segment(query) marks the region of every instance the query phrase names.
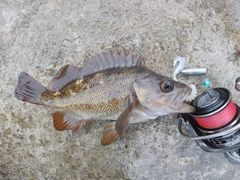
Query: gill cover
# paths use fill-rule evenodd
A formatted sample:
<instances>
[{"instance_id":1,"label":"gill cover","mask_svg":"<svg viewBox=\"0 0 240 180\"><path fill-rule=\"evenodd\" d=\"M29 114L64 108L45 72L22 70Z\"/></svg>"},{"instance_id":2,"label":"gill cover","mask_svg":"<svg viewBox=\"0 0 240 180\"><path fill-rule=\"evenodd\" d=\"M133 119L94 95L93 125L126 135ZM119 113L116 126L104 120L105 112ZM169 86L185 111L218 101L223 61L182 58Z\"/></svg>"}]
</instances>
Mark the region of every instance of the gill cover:
<instances>
[{"instance_id":1,"label":"gill cover","mask_svg":"<svg viewBox=\"0 0 240 180\"><path fill-rule=\"evenodd\" d=\"M191 93L191 88L190 88L184 84L179 82L177 82L165 76L164 76L157 74L153 74L153 75L143 79L133 84L134 89L139 100L143 111L148 114L152 113L153 115L158 116L171 113L185 113L194 112L194 108L191 106L185 103L184 101Z\"/></svg>"}]
</instances>

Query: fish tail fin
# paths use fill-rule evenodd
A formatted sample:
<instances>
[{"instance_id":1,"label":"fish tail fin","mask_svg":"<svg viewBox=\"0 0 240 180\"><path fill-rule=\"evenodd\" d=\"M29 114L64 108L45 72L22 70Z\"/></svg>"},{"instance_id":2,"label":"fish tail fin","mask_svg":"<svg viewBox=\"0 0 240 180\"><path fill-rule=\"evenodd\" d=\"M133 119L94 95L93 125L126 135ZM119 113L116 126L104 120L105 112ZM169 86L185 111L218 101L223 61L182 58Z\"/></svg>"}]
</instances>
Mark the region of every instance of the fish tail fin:
<instances>
[{"instance_id":1,"label":"fish tail fin","mask_svg":"<svg viewBox=\"0 0 240 180\"><path fill-rule=\"evenodd\" d=\"M47 91L48 91L46 88L35 79L25 72L21 72L18 79L18 84L15 90L14 95L17 99L28 102L34 104L42 104L40 100L41 100L41 96L42 92Z\"/></svg>"}]
</instances>

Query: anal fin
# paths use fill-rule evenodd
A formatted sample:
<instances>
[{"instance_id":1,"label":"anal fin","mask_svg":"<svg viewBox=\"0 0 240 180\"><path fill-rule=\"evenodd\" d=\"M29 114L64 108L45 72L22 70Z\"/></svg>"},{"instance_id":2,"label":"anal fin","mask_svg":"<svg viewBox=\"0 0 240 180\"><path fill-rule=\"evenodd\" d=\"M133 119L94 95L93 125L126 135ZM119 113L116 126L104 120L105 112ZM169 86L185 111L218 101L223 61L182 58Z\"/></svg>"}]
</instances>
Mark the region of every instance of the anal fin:
<instances>
[{"instance_id":1,"label":"anal fin","mask_svg":"<svg viewBox=\"0 0 240 180\"><path fill-rule=\"evenodd\" d=\"M56 111L53 115L53 122L55 129L59 131L68 130L72 130L72 135L74 136L86 125L87 121L88 120L83 120L81 116L77 116L67 113L59 111Z\"/></svg>"}]
</instances>

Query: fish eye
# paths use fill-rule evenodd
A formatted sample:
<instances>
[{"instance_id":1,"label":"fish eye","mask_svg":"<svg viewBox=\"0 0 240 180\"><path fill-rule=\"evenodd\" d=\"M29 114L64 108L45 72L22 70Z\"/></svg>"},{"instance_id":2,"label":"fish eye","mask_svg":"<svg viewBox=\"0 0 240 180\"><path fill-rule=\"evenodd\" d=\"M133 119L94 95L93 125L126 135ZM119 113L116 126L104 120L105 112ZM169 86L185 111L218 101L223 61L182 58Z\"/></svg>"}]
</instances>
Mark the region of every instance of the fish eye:
<instances>
[{"instance_id":1,"label":"fish eye","mask_svg":"<svg viewBox=\"0 0 240 180\"><path fill-rule=\"evenodd\" d=\"M163 92L168 93L172 91L174 87L174 85L172 81L162 81L164 82L160 82L160 88Z\"/></svg>"}]
</instances>

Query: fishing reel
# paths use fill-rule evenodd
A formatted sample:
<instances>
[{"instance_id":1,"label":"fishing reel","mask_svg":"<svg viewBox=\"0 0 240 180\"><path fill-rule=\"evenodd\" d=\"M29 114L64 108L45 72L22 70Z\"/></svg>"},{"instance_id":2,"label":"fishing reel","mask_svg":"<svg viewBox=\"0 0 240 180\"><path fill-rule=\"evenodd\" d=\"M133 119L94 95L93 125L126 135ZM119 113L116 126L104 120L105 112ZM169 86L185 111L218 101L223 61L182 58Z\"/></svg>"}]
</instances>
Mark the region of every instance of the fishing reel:
<instances>
[{"instance_id":1,"label":"fishing reel","mask_svg":"<svg viewBox=\"0 0 240 180\"><path fill-rule=\"evenodd\" d=\"M178 129L181 135L188 138L195 140L198 145L204 150L208 152L217 153L224 153L225 157L232 163L240 164L240 107L234 103L231 99L231 94L229 90L224 88L215 88L211 89L208 89L200 94L190 103L197 110L191 114L178 114Z\"/></svg>"}]
</instances>

